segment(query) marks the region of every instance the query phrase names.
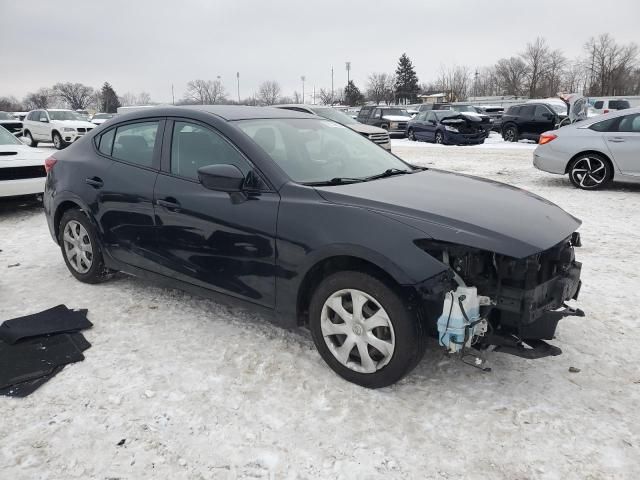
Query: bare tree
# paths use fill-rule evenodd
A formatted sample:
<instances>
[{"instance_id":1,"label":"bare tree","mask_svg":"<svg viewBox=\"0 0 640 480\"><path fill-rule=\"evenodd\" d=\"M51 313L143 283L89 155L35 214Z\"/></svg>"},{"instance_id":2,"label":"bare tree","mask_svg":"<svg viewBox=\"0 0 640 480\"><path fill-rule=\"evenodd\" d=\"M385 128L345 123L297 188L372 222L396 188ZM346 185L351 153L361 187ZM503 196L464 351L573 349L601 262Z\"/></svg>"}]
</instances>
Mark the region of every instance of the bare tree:
<instances>
[{"instance_id":1,"label":"bare tree","mask_svg":"<svg viewBox=\"0 0 640 480\"><path fill-rule=\"evenodd\" d=\"M333 102L333 95L330 89L321 88L318 94L320 103L323 105L331 105Z\"/></svg>"},{"instance_id":2,"label":"bare tree","mask_svg":"<svg viewBox=\"0 0 640 480\"><path fill-rule=\"evenodd\" d=\"M585 45L585 49L588 55L587 62L589 73L589 95L621 95L633 92L628 87L632 78L638 62L638 46L634 43L623 45L617 44L611 35L603 34L596 38L591 38Z\"/></svg>"},{"instance_id":3,"label":"bare tree","mask_svg":"<svg viewBox=\"0 0 640 480\"><path fill-rule=\"evenodd\" d=\"M123 106L148 105L152 103L151 95L147 92L142 92L137 95L131 92L127 92L118 98L120 103Z\"/></svg>"},{"instance_id":4,"label":"bare tree","mask_svg":"<svg viewBox=\"0 0 640 480\"><path fill-rule=\"evenodd\" d=\"M22 111L24 107L18 100L15 96L10 96L8 97L0 97L0 111L10 111L8 112Z\"/></svg>"},{"instance_id":5,"label":"bare tree","mask_svg":"<svg viewBox=\"0 0 640 480\"><path fill-rule=\"evenodd\" d=\"M559 93L565 75L565 71L567 64L567 60L561 50L552 50L549 54L546 64L547 66L543 80L544 88L543 95L548 97L555 96Z\"/></svg>"},{"instance_id":6,"label":"bare tree","mask_svg":"<svg viewBox=\"0 0 640 480\"><path fill-rule=\"evenodd\" d=\"M187 85L187 90L186 94L188 98L199 104L208 105L219 103L225 98L226 92L222 83L219 79L214 80L197 80L189 81Z\"/></svg>"},{"instance_id":7,"label":"bare tree","mask_svg":"<svg viewBox=\"0 0 640 480\"><path fill-rule=\"evenodd\" d=\"M393 102L395 82L395 76L387 73L373 73L369 75L366 90L366 94L369 99L379 105L383 100L387 103Z\"/></svg>"},{"instance_id":8,"label":"bare tree","mask_svg":"<svg viewBox=\"0 0 640 480\"><path fill-rule=\"evenodd\" d=\"M142 91L137 97L137 104L140 105L148 105L152 102L151 97L151 95L147 92Z\"/></svg>"},{"instance_id":9,"label":"bare tree","mask_svg":"<svg viewBox=\"0 0 640 480\"><path fill-rule=\"evenodd\" d=\"M66 102L71 109L74 110L84 109L91 104L94 94L94 88L78 83L65 82L67 83L58 83L54 85L53 90L54 94Z\"/></svg>"},{"instance_id":10,"label":"bare tree","mask_svg":"<svg viewBox=\"0 0 640 480\"><path fill-rule=\"evenodd\" d=\"M298 91L294 91L293 94L293 103L297 104L304 103L304 101L302 98L302 97Z\"/></svg>"},{"instance_id":11,"label":"bare tree","mask_svg":"<svg viewBox=\"0 0 640 480\"><path fill-rule=\"evenodd\" d=\"M439 91L440 90L448 96L449 101L460 101L466 99L469 91L471 74L469 68L465 66L457 66L449 67L441 66L440 74L437 83Z\"/></svg>"},{"instance_id":12,"label":"bare tree","mask_svg":"<svg viewBox=\"0 0 640 480\"><path fill-rule=\"evenodd\" d=\"M258 93L258 97L261 103L268 106L273 105L277 103L280 96L281 91L281 87L277 81L265 81L260 85Z\"/></svg>"},{"instance_id":13,"label":"bare tree","mask_svg":"<svg viewBox=\"0 0 640 480\"><path fill-rule=\"evenodd\" d=\"M539 95L539 88L541 80L545 75L548 67L549 48L544 38L539 37L532 43L528 43L524 51L520 55L527 66L528 92L530 99Z\"/></svg>"},{"instance_id":14,"label":"bare tree","mask_svg":"<svg viewBox=\"0 0 640 480\"><path fill-rule=\"evenodd\" d=\"M503 94L507 95L522 96L525 89L524 84L527 76L528 70L526 63L520 57L501 58L496 65L496 75Z\"/></svg>"},{"instance_id":15,"label":"bare tree","mask_svg":"<svg viewBox=\"0 0 640 480\"><path fill-rule=\"evenodd\" d=\"M565 67L562 80L561 89L566 92L580 92L586 90L587 76L584 64L580 61L577 61Z\"/></svg>"},{"instance_id":16,"label":"bare tree","mask_svg":"<svg viewBox=\"0 0 640 480\"><path fill-rule=\"evenodd\" d=\"M41 109L48 108L50 104L53 94L50 89L44 88L40 88L38 91L30 93L26 95L23 101L25 108L29 110L36 109Z\"/></svg>"}]
</instances>

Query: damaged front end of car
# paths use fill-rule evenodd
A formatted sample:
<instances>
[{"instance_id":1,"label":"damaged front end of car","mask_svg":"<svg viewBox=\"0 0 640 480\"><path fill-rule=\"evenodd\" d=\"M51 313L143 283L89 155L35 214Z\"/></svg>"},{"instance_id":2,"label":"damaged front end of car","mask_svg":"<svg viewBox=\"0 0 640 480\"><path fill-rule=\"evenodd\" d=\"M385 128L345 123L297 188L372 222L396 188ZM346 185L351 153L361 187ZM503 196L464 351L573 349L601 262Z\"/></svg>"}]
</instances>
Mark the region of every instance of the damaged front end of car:
<instances>
[{"instance_id":1,"label":"damaged front end of car","mask_svg":"<svg viewBox=\"0 0 640 480\"><path fill-rule=\"evenodd\" d=\"M442 261L449 268L446 272L421 284L419 290L432 319L432 333L436 333L440 344L453 354L469 349L483 350L491 347L495 350L530 359L562 354L561 350L545 341L553 339L559 320L567 316L584 316L583 311L567 306L566 301L578 298L581 285L581 263L575 260L574 249L581 246L579 233L575 232L551 248L523 258L516 258L471 247L433 240L416 240L416 245L433 257Z\"/></svg>"}]
</instances>

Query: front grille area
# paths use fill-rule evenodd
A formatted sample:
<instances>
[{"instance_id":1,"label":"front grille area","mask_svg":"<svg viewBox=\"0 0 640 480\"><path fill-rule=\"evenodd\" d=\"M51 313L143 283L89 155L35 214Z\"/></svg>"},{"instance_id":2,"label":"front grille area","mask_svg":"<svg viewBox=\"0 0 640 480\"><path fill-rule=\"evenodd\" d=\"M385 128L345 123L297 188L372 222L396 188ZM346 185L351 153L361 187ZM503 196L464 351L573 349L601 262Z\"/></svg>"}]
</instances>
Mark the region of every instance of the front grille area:
<instances>
[{"instance_id":1,"label":"front grille area","mask_svg":"<svg viewBox=\"0 0 640 480\"><path fill-rule=\"evenodd\" d=\"M46 173L44 165L40 165L36 166L16 167L0 168L0 181L11 180L15 180L35 178L46 177Z\"/></svg>"},{"instance_id":2,"label":"front grille area","mask_svg":"<svg viewBox=\"0 0 640 480\"><path fill-rule=\"evenodd\" d=\"M6 129L11 133L17 133L21 131L24 125L20 122L11 122L9 123L1 123L0 125Z\"/></svg>"},{"instance_id":3,"label":"front grille area","mask_svg":"<svg viewBox=\"0 0 640 480\"><path fill-rule=\"evenodd\" d=\"M385 144L389 142L389 135L386 133L382 133L378 134L372 134L368 135L368 138L372 141L377 144Z\"/></svg>"},{"instance_id":4,"label":"front grille area","mask_svg":"<svg viewBox=\"0 0 640 480\"><path fill-rule=\"evenodd\" d=\"M407 122L399 122L398 124L398 128L399 130L403 130L406 129L407 125Z\"/></svg>"}]
</instances>

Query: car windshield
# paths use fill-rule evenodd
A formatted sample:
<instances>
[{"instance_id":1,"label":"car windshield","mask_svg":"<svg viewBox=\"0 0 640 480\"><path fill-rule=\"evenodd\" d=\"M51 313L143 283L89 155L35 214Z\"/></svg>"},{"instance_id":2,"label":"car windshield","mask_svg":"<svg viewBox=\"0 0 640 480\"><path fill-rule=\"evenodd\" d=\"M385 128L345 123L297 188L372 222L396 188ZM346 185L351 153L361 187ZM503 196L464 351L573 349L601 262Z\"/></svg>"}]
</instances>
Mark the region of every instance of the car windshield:
<instances>
[{"instance_id":1,"label":"car windshield","mask_svg":"<svg viewBox=\"0 0 640 480\"><path fill-rule=\"evenodd\" d=\"M409 113L404 109L396 108L390 108L382 110L382 115L385 116L399 116L410 117Z\"/></svg>"},{"instance_id":2,"label":"car windshield","mask_svg":"<svg viewBox=\"0 0 640 480\"><path fill-rule=\"evenodd\" d=\"M15 118L11 115L9 113L0 111L0 120L15 120Z\"/></svg>"},{"instance_id":3,"label":"car windshield","mask_svg":"<svg viewBox=\"0 0 640 480\"><path fill-rule=\"evenodd\" d=\"M555 103L551 103L547 105L552 108L556 113L563 115L567 115L567 111L568 109L566 105L559 104Z\"/></svg>"},{"instance_id":4,"label":"car windshield","mask_svg":"<svg viewBox=\"0 0 640 480\"><path fill-rule=\"evenodd\" d=\"M7 130L4 127L0 126L0 145L22 145L22 143L12 134Z\"/></svg>"},{"instance_id":5,"label":"car windshield","mask_svg":"<svg viewBox=\"0 0 640 480\"><path fill-rule=\"evenodd\" d=\"M329 182L340 179L356 180L375 175L379 175L391 170L412 171L410 166L361 135L342 125L329 121L310 118L311 119L257 119L236 121L236 125L265 151L292 180L302 183Z\"/></svg>"},{"instance_id":6,"label":"car windshield","mask_svg":"<svg viewBox=\"0 0 640 480\"><path fill-rule=\"evenodd\" d=\"M55 111L49 110L48 113L51 120L63 121L66 120L79 120L78 115L74 112L65 110Z\"/></svg>"},{"instance_id":7,"label":"car windshield","mask_svg":"<svg viewBox=\"0 0 640 480\"><path fill-rule=\"evenodd\" d=\"M312 110L318 115L323 117L334 121L344 125L355 124L359 123L354 119L341 111L332 108L326 107L328 108L313 108Z\"/></svg>"},{"instance_id":8,"label":"car windshield","mask_svg":"<svg viewBox=\"0 0 640 480\"><path fill-rule=\"evenodd\" d=\"M433 111L436 116L438 120L441 120L448 117L456 116L459 112L451 110L444 110L440 111Z\"/></svg>"}]
</instances>

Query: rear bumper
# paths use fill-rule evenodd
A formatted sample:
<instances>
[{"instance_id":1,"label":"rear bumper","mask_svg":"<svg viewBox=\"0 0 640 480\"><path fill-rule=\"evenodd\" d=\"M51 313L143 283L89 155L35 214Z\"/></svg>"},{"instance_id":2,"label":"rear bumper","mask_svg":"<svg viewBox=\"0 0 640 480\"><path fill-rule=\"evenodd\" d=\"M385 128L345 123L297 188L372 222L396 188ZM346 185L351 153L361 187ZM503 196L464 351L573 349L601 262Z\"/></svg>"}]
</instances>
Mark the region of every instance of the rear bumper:
<instances>
[{"instance_id":1,"label":"rear bumper","mask_svg":"<svg viewBox=\"0 0 640 480\"><path fill-rule=\"evenodd\" d=\"M10 180L6 180L0 181L0 197L8 197L43 193L45 184L45 177L37 177L39 178L34 178Z\"/></svg>"},{"instance_id":2,"label":"rear bumper","mask_svg":"<svg viewBox=\"0 0 640 480\"><path fill-rule=\"evenodd\" d=\"M546 172L565 175L568 162L565 154L561 152L557 152L547 145L539 146L534 150L533 157L533 165L538 169Z\"/></svg>"}]
</instances>

